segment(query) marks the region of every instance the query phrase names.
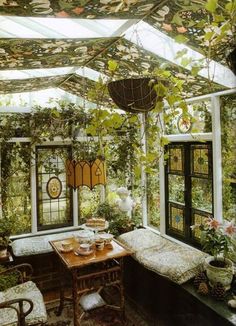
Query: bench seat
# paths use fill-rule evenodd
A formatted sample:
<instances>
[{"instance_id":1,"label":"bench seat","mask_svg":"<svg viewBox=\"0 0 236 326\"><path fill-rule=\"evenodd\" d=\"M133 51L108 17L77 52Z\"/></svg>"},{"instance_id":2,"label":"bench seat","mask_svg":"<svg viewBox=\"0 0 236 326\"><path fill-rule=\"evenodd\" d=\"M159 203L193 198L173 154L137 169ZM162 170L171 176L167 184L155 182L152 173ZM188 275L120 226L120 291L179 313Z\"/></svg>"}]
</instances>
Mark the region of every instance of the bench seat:
<instances>
[{"instance_id":1,"label":"bench seat","mask_svg":"<svg viewBox=\"0 0 236 326\"><path fill-rule=\"evenodd\" d=\"M204 253L194 248L171 241L147 229L139 229L120 235L118 239L119 241L128 247L134 252L133 257L142 265L146 268L160 275L165 277L178 284L182 284L195 276L199 271L207 254Z\"/></svg>"},{"instance_id":2,"label":"bench seat","mask_svg":"<svg viewBox=\"0 0 236 326\"><path fill-rule=\"evenodd\" d=\"M14 256L18 257L34 255L48 253L54 251L48 241L52 241L66 238L76 236L78 231L73 231L71 232L66 232L54 234L46 235L42 235L38 236L19 239L13 241L11 247L12 245L12 251L14 255Z\"/></svg>"}]
</instances>

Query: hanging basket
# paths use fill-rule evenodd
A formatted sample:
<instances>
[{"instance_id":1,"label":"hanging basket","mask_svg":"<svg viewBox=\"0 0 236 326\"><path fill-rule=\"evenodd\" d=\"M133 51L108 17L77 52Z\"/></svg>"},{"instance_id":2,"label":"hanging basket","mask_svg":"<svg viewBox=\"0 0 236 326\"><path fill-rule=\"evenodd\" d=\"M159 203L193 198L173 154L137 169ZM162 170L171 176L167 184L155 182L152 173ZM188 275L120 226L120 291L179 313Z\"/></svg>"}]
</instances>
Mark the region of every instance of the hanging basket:
<instances>
[{"instance_id":1,"label":"hanging basket","mask_svg":"<svg viewBox=\"0 0 236 326\"><path fill-rule=\"evenodd\" d=\"M109 82L108 86L109 94L117 106L125 111L135 113L146 112L154 109L157 99L157 94L153 87L152 78L140 78L136 79L126 79Z\"/></svg>"}]
</instances>

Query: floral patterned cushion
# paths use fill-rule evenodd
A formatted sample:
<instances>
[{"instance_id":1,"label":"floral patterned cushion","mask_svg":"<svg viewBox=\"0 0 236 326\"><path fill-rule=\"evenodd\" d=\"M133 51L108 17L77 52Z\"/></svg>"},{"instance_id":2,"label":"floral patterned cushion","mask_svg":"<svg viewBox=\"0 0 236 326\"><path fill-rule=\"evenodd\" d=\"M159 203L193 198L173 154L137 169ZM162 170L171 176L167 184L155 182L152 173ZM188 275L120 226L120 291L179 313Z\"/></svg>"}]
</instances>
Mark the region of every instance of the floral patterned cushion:
<instances>
[{"instance_id":1,"label":"floral patterned cushion","mask_svg":"<svg viewBox=\"0 0 236 326\"><path fill-rule=\"evenodd\" d=\"M133 231L129 232L123 234L118 237L118 240L129 248L136 253L137 251L141 251L147 248L151 248L151 247L155 246L160 249L164 246L167 240L162 237L159 235L147 229L138 229Z\"/></svg>"},{"instance_id":2,"label":"floral patterned cushion","mask_svg":"<svg viewBox=\"0 0 236 326\"><path fill-rule=\"evenodd\" d=\"M18 257L21 256L33 255L46 253L54 251L49 243L49 241L51 241L65 238L72 237L77 234L78 231L74 231L72 232L66 232L48 235L44 235L40 236L26 238L20 239L13 241L12 246L12 250L14 255Z\"/></svg>"},{"instance_id":3,"label":"floral patterned cushion","mask_svg":"<svg viewBox=\"0 0 236 326\"><path fill-rule=\"evenodd\" d=\"M133 257L141 264L145 267L171 280L176 283L181 284L194 277L199 270L206 255L199 250L186 246L185 244L181 245L167 239L147 229L139 229L123 234L117 239L134 251Z\"/></svg>"},{"instance_id":4,"label":"floral patterned cushion","mask_svg":"<svg viewBox=\"0 0 236 326\"><path fill-rule=\"evenodd\" d=\"M3 292L0 292L0 303L10 300L20 298L24 298L31 299L34 304L32 312L26 317L26 321L27 325L33 325L39 323L39 322L44 323L47 321L47 315L42 295L35 284L31 281L18 285L7 290ZM17 326L17 317L16 313L13 309L9 308L0 309L0 326ZM26 301L24 304L24 309L28 309L29 305ZM14 305L17 307L17 304Z\"/></svg>"},{"instance_id":5,"label":"floral patterned cushion","mask_svg":"<svg viewBox=\"0 0 236 326\"><path fill-rule=\"evenodd\" d=\"M181 284L187 281L192 278L198 273L203 262L206 256L207 255L202 252L193 248L192 248L169 241L160 251L158 247L154 247L136 252L136 258L142 265L151 270L171 280L176 283Z\"/></svg>"}]
</instances>

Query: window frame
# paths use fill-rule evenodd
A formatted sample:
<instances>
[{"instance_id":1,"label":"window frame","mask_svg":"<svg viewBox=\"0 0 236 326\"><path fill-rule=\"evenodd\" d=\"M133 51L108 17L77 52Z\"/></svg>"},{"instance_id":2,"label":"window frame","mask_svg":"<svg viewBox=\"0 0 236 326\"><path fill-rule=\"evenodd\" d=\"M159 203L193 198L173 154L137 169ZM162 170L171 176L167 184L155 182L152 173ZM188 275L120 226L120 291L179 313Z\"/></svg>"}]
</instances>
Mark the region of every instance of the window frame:
<instances>
[{"instance_id":1,"label":"window frame","mask_svg":"<svg viewBox=\"0 0 236 326\"><path fill-rule=\"evenodd\" d=\"M194 245L198 247L200 243L192 236L190 227L193 223L193 216L195 211L197 211L203 216L214 216L214 195L213 178L213 174L212 167L213 169L212 154L212 142L209 141L204 143L196 142L177 142L168 144L165 148L165 152L167 152L169 148L176 146L177 147L182 148L182 154L181 171L170 170L169 161L170 163L170 157L165 167L165 212L166 210L165 222L166 234L184 242ZM210 180L211 184L212 194L212 203L211 212L206 211L192 206L192 191L193 187L192 182L193 178ZM192 155L192 146L196 146L207 145L210 155L208 163L209 165L209 173L207 177L202 174L201 176L194 175L192 172L192 167L191 163L194 163ZM184 194L183 203L179 203L174 201L170 199L169 180L169 175L176 175L184 177ZM175 207L179 209L183 210L183 233L179 232L170 227L169 221L171 214L170 207Z\"/></svg>"}]
</instances>

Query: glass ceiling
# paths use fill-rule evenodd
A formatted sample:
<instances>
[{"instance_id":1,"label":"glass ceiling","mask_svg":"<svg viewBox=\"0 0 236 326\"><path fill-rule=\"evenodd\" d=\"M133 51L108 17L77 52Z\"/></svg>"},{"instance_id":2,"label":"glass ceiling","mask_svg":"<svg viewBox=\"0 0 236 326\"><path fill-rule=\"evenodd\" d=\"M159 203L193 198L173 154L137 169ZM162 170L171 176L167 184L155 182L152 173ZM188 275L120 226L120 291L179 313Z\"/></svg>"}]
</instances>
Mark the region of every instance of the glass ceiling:
<instances>
[{"instance_id":1,"label":"glass ceiling","mask_svg":"<svg viewBox=\"0 0 236 326\"><path fill-rule=\"evenodd\" d=\"M181 59L176 59L177 52L187 48L188 51L186 56L194 60L199 60L204 59L204 56L198 52L183 44L180 44L176 42L170 37L154 28L146 22L141 22L128 29L124 37L128 40L159 56L165 59L181 66ZM228 68L212 60L209 67L210 79L215 82L230 88L236 87L236 78L232 71ZM208 69L202 69L198 74L206 78L209 78L208 73ZM188 65L186 69L190 70L192 66Z\"/></svg>"},{"instance_id":2,"label":"glass ceiling","mask_svg":"<svg viewBox=\"0 0 236 326\"><path fill-rule=\"evenodd\" d=\"M107 19L95 19L91 20L87 19L75 19L53 18L42 18L22 17L0 16L0 38L77 38L81 39L103 37L120 36L123 31L124 26L126 30L131 25L138 21L136 20L127 20L115 19L111 20Z\"/></svg>"},{"instance_id":3,"label":"glass ceiling","mask_svg":"<svg viewBox=\"0 0 236 326\"><path fill-rule=\"evenodd\" d=\"M0 109L0 113L6 112L9 113L19 112L24 113L31 112L32 106L37 104L42 106L45 105L48 107L55 107L57 104L57 99L59 98L62 100L67 100L70 102L75 103L80 106L86 108L90 108L95 107L95 104L81 98L77 96L64 91L58 88L49 88L44 90L29 92L9 94L3 95L5 96L0 96L2 99L5 98L5 101L3 99ZM7 105L4 105L4 102L6 102Z\"/></svg>"},{"instance_id":4,"label":"glass ceiling","mask_svg":"<svg viewBox=\"0 0 236 326\"><path fill-rule=\"evenodd\" d=\"M5 39L22 39L20 38L53 39L76 39L99 38L117 37L122 36L126 39L162 58L176 64L181 65L180 59L177 61L175 57L177 52L183 49L188 49L187 57L188 56L194 59L200 59L204 57L201 54L191 49L185 45L177 43L170 37L154 28L146 22L140 22L136 19L88 19L42 18L7 16L0 16L0 38ZM101 76L105 81L107 76L90 68L81 66L75 66L63 67L58 68L13 70L0 70L0 80L23 79L28 78L54 76L72 74L77 74L95 81ZM236 78L232 72L226 67L213 61L210 64L210 77L216 82L224 86L231 88L236 87ZM199 75L208 78L208 71L204 70L199 71ZM188 66L187 69L192 68Z\"/></svg>"}]
</instances>

